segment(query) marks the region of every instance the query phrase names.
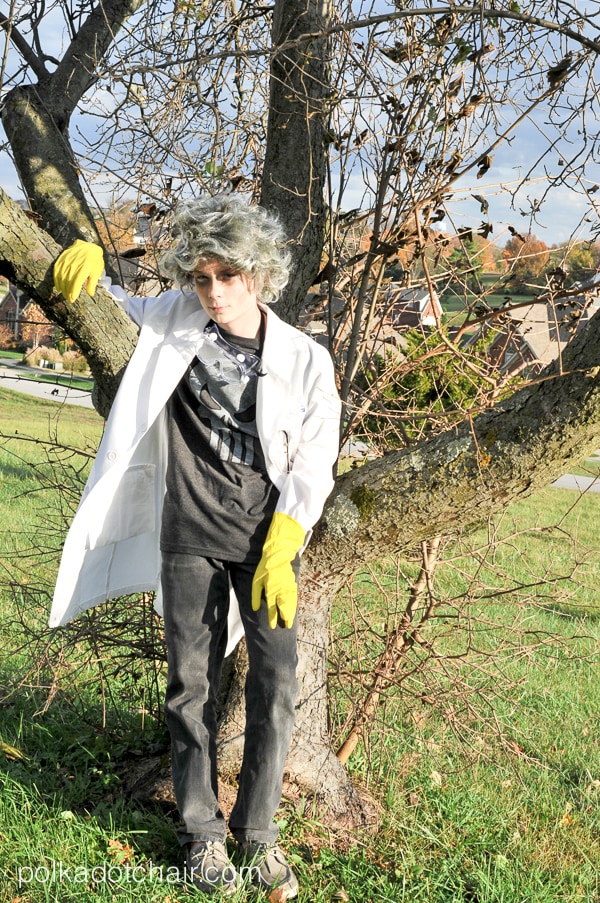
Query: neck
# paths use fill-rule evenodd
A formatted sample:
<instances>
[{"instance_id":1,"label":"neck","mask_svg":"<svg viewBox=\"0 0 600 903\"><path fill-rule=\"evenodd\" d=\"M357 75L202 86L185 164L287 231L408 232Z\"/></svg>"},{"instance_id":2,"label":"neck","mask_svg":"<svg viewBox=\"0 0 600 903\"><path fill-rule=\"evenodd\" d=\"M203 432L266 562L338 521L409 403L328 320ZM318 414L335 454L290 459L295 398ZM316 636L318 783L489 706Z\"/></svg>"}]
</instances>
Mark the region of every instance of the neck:
<instances>
[{"instance_id":1,"label":"neck","mask_svg":"<svg viewBox=\"0 0 600 903\"><path fill-rule=\"evenodd\" d=\"M263 314L258 307L252 317L245 318L240 321L235 321L222 325L217 321L215 321L220 329L224 332L242 338L254 339L259 337L263 320Z\"/></svg>"},{"instance_id":2,"label":"neck","mask_svg":"<svg viewBox=\"0 0 600 903\"><path fill-rule=\"evenodd\" d=\"M244 323L237 335L243 338L257 338L260 333L262 318L261 312L257 309L255 318L253 318L253 322L249 322L248 324Z\"/></svg>"}]
</instances>

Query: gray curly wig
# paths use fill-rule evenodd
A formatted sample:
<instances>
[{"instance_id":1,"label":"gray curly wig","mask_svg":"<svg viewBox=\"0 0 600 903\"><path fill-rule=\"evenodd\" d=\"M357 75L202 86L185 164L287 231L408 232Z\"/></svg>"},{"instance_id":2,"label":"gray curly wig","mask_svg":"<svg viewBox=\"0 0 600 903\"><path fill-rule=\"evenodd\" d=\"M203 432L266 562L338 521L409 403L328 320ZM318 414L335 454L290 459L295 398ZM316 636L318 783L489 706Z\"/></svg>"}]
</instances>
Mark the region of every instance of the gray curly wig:
<instances>
[{"instance_id":1,"label":"gray curly wig","mask_svg":"<svg viewBox=\"0 0 600 903\"><path fill-rule=\"evenodd\" d=\"M192 283L192 273L199 263L208 260L218 260L251 277L259 300L266 304L277 300L288 281L291 259L289 252L285 247L285 234L276 216L260 206L249 204L236 195L220 194L213 197L189 200L181 203L175 210L172 234L176 240L160 261L164 273L182 286Z\"/></svg>"}]
</instances>

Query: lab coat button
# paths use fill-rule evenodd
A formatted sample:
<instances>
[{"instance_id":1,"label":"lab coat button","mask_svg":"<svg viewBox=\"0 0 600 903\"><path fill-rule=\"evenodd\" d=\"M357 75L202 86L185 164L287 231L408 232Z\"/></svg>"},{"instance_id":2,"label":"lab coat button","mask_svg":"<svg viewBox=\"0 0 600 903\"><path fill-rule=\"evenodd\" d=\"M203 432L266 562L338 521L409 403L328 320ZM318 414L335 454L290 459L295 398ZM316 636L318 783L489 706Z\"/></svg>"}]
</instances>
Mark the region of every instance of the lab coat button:
<instances>
[{"instance_id":1,"label":"lab coat button","mask_svg":"<svg viewBox=\"0 0 600 903\"><path fill-rule=\"evenodd\" d=\"M109 451L106 456L109 461L116 461L118 456L116 451Z\"/></svg>"}]
</instances>

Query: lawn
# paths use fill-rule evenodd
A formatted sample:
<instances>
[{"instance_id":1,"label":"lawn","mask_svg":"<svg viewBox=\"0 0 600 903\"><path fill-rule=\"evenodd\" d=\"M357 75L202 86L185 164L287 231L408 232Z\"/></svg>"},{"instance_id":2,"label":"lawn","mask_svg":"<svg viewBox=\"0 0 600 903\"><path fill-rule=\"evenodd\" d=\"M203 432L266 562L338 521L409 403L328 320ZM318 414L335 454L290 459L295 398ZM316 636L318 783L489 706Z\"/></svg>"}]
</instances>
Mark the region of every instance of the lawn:
<instances>
[{"instance_id":1,"label":"lawn","mask_svg":"<svg viewBox=\"0 0 600 903\"><path fill-rule=\"evenodd\" d=\"M334 831L304 810L285 802L279 813L283 844L300 877L300 902L413 903L597 903L600 898L600 697L598 685L600 547L597 539L600 495L550 489L512 507L502 519L447 546L435 578L436 614L422 625L427 643L405 656L348 764L355 780L379 801L382 822L376 833ZM141 663L103 675L102 682L84 661L88 648L83 640L70 649L70 660L58 663L58 645L41 643L47 657L15 693L15 680L28 670L29 642L15 614L19 610L29 630L43 631L64 515L73 509L103 422L90 410L50 404L0 389L0 607L4 655L0 661L0 900L22 903L113 903L174 903L190 898L179 883L180 853L174 837L172 806L129 798L123 790L125 772L152 758L167 760L168 744L164 726L133 699ZM384 632L396 626L418 563L407 558L359 571L341 593L335 609L331 653L331 733L336 745L343 739L383 649ZM59 671L64 676L49 703L48 686ZM59 465L62 503L53 483ZM243 889L233 900L251 899Z\"/></svg>"},{"instance_id":2,"label":"lawn","mask_svg":"<svg viewBox=\"0 0 600 903\"><path fill-rule=\"evenodd\" d=\"M520 294L503 285L503 278L501 274L485 273L480 276L482 295L466 291L461 287L447 290L441 297L441 302L447 325L457 327L461 325L466 318L468 307L483 299L490 308L497 309L507 304L516 305L524 303L532 303L534 299L533 295Z\"/></svg>"}]
</instances>

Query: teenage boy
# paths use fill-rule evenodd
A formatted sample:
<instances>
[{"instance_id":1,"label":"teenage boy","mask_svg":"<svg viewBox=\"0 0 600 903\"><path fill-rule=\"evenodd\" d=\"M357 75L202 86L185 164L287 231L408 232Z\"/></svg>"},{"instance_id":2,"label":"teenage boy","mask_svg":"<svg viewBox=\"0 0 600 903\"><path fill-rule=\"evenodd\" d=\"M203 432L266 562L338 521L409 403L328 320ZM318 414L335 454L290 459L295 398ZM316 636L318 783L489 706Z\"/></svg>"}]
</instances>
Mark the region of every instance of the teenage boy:
<instances>
[{"instance_id":1,"label":"teenage boy","mask_svg":"<svg viewBox=\"0 0 600 903\"><path fill-rule=\"evenodd\" d=\"M299 883L277 843L278 830L273 818L280 802L284 767L292 731L297 690L297 617L299 556L333 486L333 469L338 450L340 406L330 355L312 339L279 319L267 305L283 292L289 276L289 257L280 225L274 215L231 194L182 203L176 210L172 245L162 260L162 270L182 287L153 298L134 298L115 285L110 289L140 328L137 346L121 382L92 471L64 546L50 623L56 627L103 600L140 590L157 590L157 609L163 612L168 659L165 711L171 738L173 782L182 823L178 838L185 847L187 877L204 893L235 893L246 865L254 883L268 891L277 887L280 900L296 897ZM217 799L216 700L223 659L244 629L248 653L245 742L237 798L228 822L236 846L230 860L226 845L226 824ZM85 281L92 295L104 268L101 248L79 240L59 257L54 270L56 288L69 300L77 298Z\"/></svg>"}]
</instances>

